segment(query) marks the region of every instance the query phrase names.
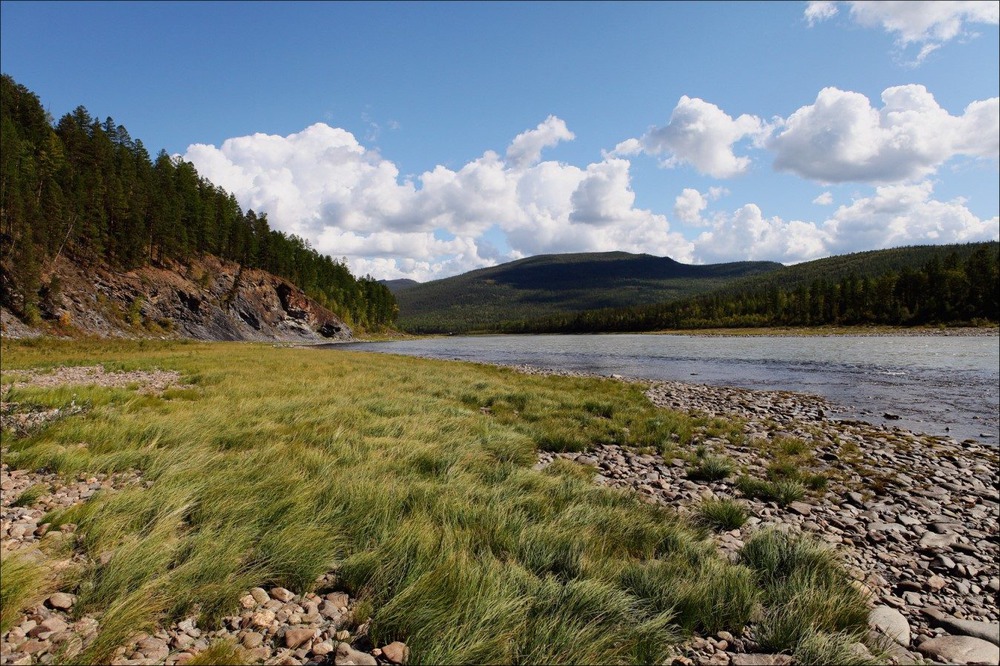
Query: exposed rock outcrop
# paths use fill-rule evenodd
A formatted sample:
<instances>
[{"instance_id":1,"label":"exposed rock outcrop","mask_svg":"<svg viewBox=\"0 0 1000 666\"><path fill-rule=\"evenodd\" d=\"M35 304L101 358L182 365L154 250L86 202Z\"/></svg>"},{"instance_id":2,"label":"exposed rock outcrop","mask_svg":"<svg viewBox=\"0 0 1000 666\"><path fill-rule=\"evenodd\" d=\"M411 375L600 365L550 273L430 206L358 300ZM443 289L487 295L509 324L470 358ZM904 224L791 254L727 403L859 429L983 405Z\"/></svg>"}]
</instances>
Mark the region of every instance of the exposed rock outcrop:
<instances>
[{"instance_id":1,"label":"exposed rock outcrop","mask_svg":"<svg viewBox=\"0 0 1000 666\"><path fill-rule=\"evenodd\" d=\"M76 332L105 337L180 337L207 340L230 340L331 341L352 339L352 331L339 317L312 299L290 282L261 270L243 268L237 264L208 256L184 264L170 262L161 266L148 266L126 272L115 272L105 267L86 269L66 259L60 259L44 278L47 285L55 285L40 305L46 323L41 329L72 334ZM11 337L26 337L40 332L19 321L6 308L3 312L3 335Z\"/></svg>"}]
</instances>

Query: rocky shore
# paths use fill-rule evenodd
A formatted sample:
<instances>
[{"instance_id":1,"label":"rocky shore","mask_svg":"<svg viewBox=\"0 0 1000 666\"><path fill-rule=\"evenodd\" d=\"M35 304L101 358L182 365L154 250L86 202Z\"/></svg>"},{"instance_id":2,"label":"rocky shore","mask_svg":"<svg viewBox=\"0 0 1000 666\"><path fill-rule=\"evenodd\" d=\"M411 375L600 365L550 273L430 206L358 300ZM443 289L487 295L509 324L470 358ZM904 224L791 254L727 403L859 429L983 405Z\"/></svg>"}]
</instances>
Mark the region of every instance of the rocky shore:
<instances>
[{"instance_id":1,"label":"rocky shore","mask_svg":"<svg viewBox=\"0 0 1000 666\"><path fill-rule=\"evenodd\" d=\"M765 527L811 533L840 553L860 588L871 595L870 626L877 636L875 660L896 663L1000 663L1000 617L995 596L1000 592L1000 505L997 448L916 434L901 429L829 419L830 406L818 397L782 392L761 392L673 382L647 383L646 395L655 405L733 422L724 433L708 419L694 430L691 447L679 447L675 457L602 445L582 454L540 452L537 467L545 467L559 456L593 468L595 483L635 491L648 501L694 514L706 498L729 499L742 505L750 516L741 527L712 535L722 553L734 557L750 533ZM410 657L405 643L374 646L367 636L369 609L337 587L336 571L317 579L313 592L297 595L283 588L244 590L238 606L219 628L199 627L194 616L151 632L137 632L113 654L113 664L183 664L222 643L252 662L272 664L404 664ZM58 542L75 540L75 525L53 530L41 520L48 511L83 502L98 491L113 492L128 485L146 483L138 473L65 479L43 471L13 470L0 467L0 534L4 555L43 558L40 550L71 553L56 568L75 566L83 556L71 548L58 550ZM75 613L76 596L51 589L0 637L0 664L65 663L88 650L100 628L101 616ZM748 497L737 487L740 474L763 479L779 442L800 442L809 454L809 473L826 479L826 485L785 504ZM678 650L673 665L741 666L794 663L789 656L761 654L750 631L742 635L695 636ZM91 369L18 376L18 381L34 383L125 383L158 393L178 379L162 375L121 377ZM687 448L732 462L732 474L706 481L691 473L694 461ZM4 426L27 431L65 413L26 414L5 404ZM518 366L519 371L535 374L579 374ZM858 654L869 654L859 642Z\"/></svg>"},{"instance_id":2,"label":"rocky shore","mask_svg":"<svg viewBox=\"0 0 1000 666\"><path fill-rule=\"evenodd\" d=\"M715 535L719 549L733 557L751 532L768 526L812 534L838 550L862 589L870 594L872 630L891 640L881 640L888 658L897 663L1000 663L1000 615L996 601L1000 586L1000 494L998 490L998 452L996 447L917 434L897 428L828 419L830 407L821 397L782 392L763 392L671 382L652 383L646 394L654 404L695 414L738 420L742 425L737 437L712 436L709 426L700 428L691 442L733 462L736 469L759 478L771 462L768 443L783 440L801 441L814 455L815 464L809 471L830 479L826 489L785 505L745 496L737 487L737 472L724 479L709 481L691 479L692 461L602 445L584 454L541 452L538 468L561 456L596 469L595 482L612 487L633 489L653 502L693 513L704 499L732 499L745 507L750 517L742 527ZM784 663L777 654L748 661L752 638L743 643L716 637L695 637L677 663L713 664ZM520 365L520 372L550 373Z\"/></svg>"}]
</instances>

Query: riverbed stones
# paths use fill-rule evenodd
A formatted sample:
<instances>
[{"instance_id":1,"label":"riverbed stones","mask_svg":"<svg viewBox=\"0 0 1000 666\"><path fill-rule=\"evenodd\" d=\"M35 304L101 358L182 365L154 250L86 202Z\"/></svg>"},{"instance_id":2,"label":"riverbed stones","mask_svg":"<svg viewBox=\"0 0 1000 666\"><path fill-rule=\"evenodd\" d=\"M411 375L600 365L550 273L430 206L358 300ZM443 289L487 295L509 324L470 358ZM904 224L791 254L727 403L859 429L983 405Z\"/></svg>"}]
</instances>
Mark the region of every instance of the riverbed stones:
<instances>
[{"instance_id":1,"label":"riverbed stones","mask_svg":"<svg viewBox=\"0 0 1000 666\"><path fill-rule=\"evenodd\" d=\"M949 616L937 608L925 608L922 613L929 618L932 626L942 627L953 634L969 636L986 640L1000 647L1000 623L995 622L990 623L957 618Z\"/></svg>"}]
</instances>

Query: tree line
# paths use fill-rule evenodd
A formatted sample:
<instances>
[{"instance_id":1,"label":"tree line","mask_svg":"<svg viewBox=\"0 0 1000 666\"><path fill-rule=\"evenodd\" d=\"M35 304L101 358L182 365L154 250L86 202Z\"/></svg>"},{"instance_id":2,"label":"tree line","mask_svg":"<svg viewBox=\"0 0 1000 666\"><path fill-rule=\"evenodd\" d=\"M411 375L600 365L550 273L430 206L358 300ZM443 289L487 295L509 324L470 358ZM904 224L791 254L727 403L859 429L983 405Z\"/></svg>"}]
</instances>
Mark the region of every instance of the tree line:
<instances>
[{"instance_id":1,"label":"tree line","mask_svg":"<svg viewBox=\"0 0 1000 666\"><path fill-rule=\"evenodd\" d=\"M861 275L853 273L835 280L822 277L788 288L769 282L764 287L728 290L658 305L595 310L504 324L498 330L510 333L531 333L636 332L656 330L741 327L842 325L892 325L899 326L997 323L1000 317L1000 246L994 242L978 244L965 256L952 252L943 257L934 255L920 267L904 267L875 274Z\"/></svg>"},{"instance_id":2,"label":"tree line","mask_svg":"<svg viewBox=\"0 0 1000 666\"><path fill-rule=\"evenodd\" d=\"M344 263L311 249L308 241L270 228L265 214L242 210L233 195L200 176L192 164L160 152L152 159L143 143L109 117L101 123L81 105L54 124L35 94L3 74L0 95L0 146L0 235L4 276L1 293L4 304L28 319L37 318L43 264L62 254L85 264L105 263L117 269L128 270L169 260L184 262L207 253L272 273L289 280L352 326L374 331L393 325L398 308L388 288L369 276L356 279Z\"/></svg>"}]
</instances>

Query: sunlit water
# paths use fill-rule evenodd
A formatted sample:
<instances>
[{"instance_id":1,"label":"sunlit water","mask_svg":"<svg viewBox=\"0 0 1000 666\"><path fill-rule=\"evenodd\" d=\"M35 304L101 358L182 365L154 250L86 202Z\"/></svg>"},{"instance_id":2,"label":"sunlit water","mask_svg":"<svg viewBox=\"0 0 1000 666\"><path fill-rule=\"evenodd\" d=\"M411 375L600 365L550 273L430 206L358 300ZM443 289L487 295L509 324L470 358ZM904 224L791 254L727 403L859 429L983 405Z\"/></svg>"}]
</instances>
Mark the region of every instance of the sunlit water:
<instances>
[{"instance_id":1,"label":"sunlit water","mask_svg":"<svg viewBox=\"0 0 1000 666\"><path fill-rule=\"evenodd\" d=\"M534 366L649 379L675 380L765 390L795 391L823 396L835 406L833 417L853 418L899 426L921 433L976 439L996 446L1000 405L1000 348L996 337L925 336L731 337L623 334L619 335L569 335L453 337L389 342L328 345L323 348L360 350L438 358ZM882 417L886 411L901 417L890 422Z\"/></svg>"}]
</instances>

